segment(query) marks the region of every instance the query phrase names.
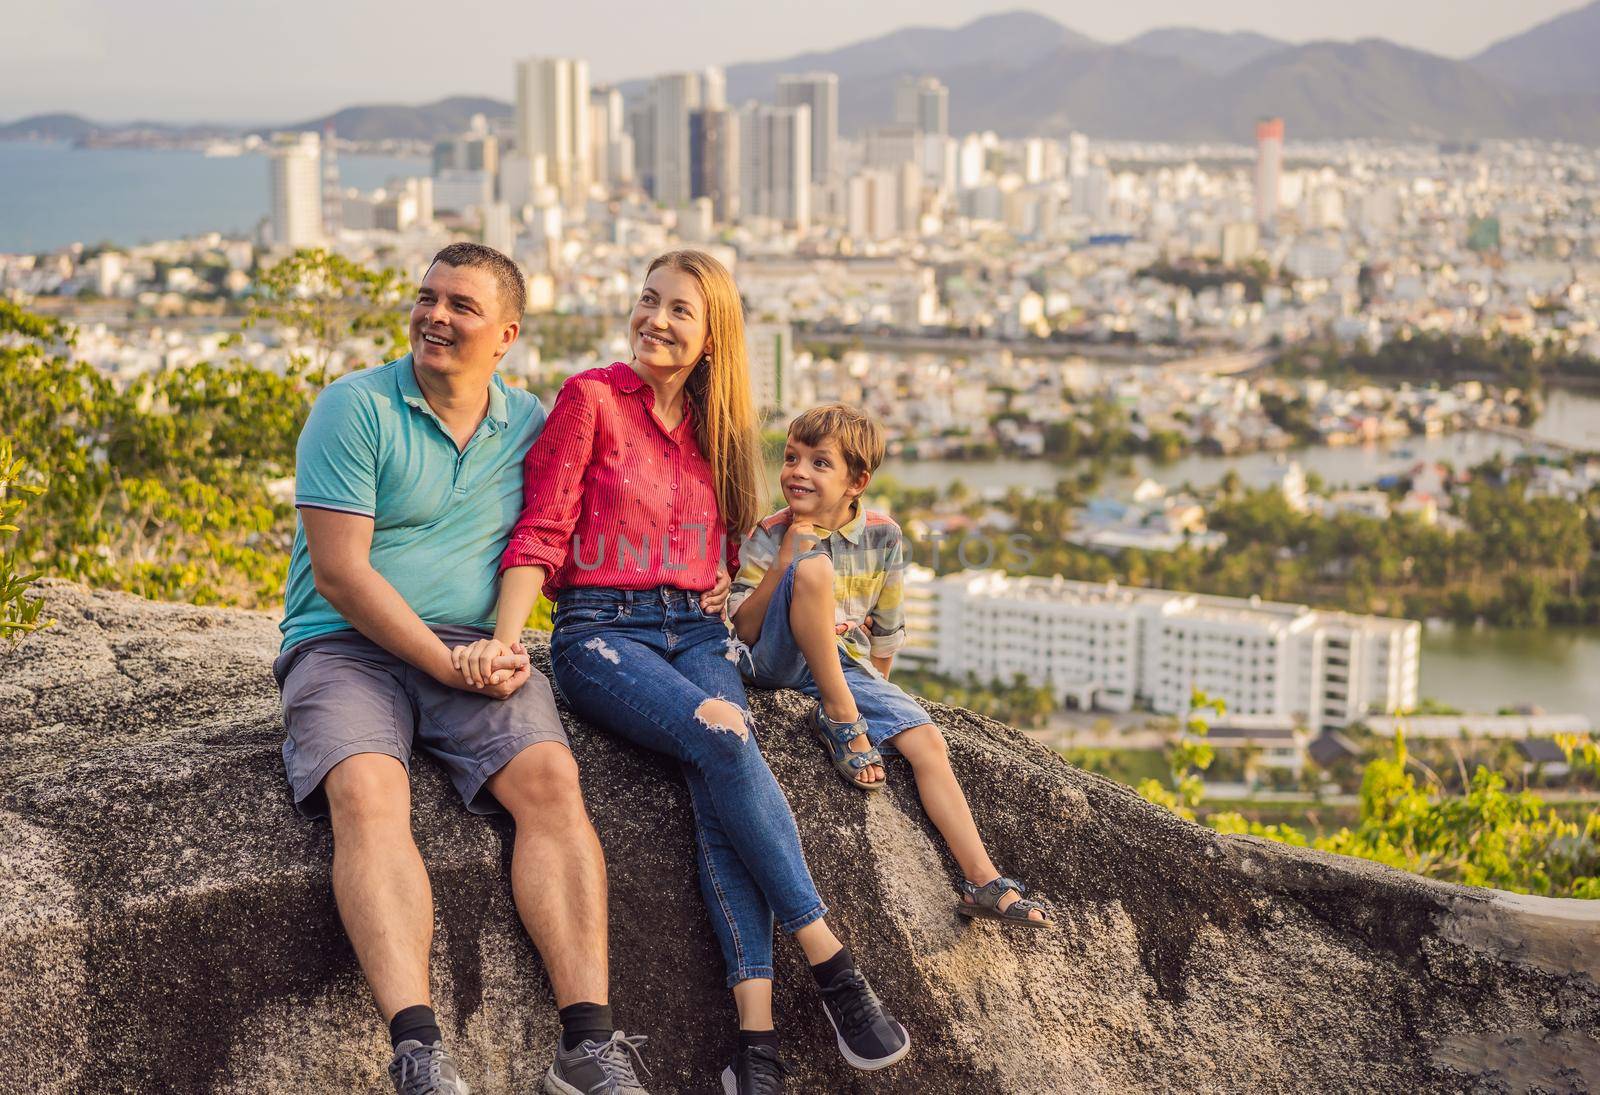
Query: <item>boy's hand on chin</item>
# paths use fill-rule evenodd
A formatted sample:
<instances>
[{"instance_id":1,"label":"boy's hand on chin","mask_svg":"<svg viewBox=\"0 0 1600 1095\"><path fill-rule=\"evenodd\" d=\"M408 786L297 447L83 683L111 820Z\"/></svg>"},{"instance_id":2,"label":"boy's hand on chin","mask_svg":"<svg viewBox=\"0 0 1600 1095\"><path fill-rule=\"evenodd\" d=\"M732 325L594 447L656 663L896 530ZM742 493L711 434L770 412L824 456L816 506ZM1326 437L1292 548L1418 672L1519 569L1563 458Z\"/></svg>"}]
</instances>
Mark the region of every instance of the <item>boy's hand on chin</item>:
<instances>
[{"instance_id":1,"label":"boy's hand on chin","mask_svg":"<svg viewBox=\"0 0 1600 1095\"><path fill-rule=\"evenodd\" d=\"M820 537L817 536L814 523L807 518L796 516L791 522L785 533L784 547L795 553L808 550L820 542Z\"/></svg>"}]
</instances>

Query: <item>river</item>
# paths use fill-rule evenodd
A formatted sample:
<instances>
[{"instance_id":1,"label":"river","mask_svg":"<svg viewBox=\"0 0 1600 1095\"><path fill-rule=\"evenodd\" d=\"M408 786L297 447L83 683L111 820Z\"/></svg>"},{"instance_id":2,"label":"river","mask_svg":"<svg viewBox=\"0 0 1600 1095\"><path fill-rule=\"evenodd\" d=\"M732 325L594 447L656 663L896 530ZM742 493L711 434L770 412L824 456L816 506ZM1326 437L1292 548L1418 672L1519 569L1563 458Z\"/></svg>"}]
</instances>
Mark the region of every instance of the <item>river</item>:
<instances>
[{"instance_id":1,"label":"river","mask_svg":"<svg viewBox=\"0 0 1600 1095\"><path fill-rule=\"evenodd\" d=\"M0 252L24 253L48 251L77 243L91 245L106 241L121 246L215 232L250 234L261 219L270 215L269 160L262 153L210 158L199 152L132 149L83 149L51 142L0 141ZM364 189L379 187L393 177L429 173L427 160L400 157L341 155L339 162L342 184Z\"/></svg>"},{"instance_id":2,"label":"river","mask_svg":"<svg viewBox=\"0 0 1600 1095\"><path fill-rule=\"evenodd\" d=\"M1535 703L1552 713L1583 713L1600 727L1600 628L1552 628L1542 631L1501 630L1433 624L1424 630L1420 676L1420 694L1469 711L1490 711L1520 703ZM1464 467L1500 453L1510 459L1524 448L1518 441L1485 433L1471 432L1364 446L1302 448L1283 455L1261 453L1232 456L1189 456L1165 465L1142 457L1133 460L1131 473L1110 475L1105 490L1124 495L1144 476L1173 488L1186 483L1198 488L1213 486L1231 469L1248 485L1259 487L1275 483L1290 458L1331 485L1363 486L1384 475L1403 471L1423 460L1438 460ZM979 492L1017 487L1048 491L1063 474L1075 474L1083 465L1012 459L977 461L886 461L882 472L911 487L946 487L957 479ZM1552 391L1534 433L1557 441L1600 448L1600 395L1564 390Z\"/></svg>"}]
</instances>

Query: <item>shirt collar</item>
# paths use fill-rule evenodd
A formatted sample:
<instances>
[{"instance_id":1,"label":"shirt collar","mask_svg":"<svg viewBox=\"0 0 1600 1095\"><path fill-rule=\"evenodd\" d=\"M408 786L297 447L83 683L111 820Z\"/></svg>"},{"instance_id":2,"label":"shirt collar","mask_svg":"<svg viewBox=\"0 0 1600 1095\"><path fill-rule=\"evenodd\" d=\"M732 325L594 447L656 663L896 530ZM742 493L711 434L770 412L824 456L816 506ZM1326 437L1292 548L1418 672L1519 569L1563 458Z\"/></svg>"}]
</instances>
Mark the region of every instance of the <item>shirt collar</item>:
<instances>
[{"instance_id":1,"label":"shirt collar","mask_svg":"<svg viewBox=\"0 0 1600 1095\"><path fill-rule=\"evenodd\" d=\"M621 362L615 362L606 371L606 375L615 388L622 394L631 394L643 390L647 408L651 410L653 419L654 393L628 364ZM685 396L683 406L683 419L676 428L669 432L669 436L677 438L681 435L692 436L694 413L693 403Z\"/></svg>"},{"instance_id":2,"label":"shirt collar","mask_svg":"<svg viewBox=\"0 0 1600 1095\"><path fill-rule=\"evenodd\" d=\"M427 400L415 376L413 356L408 353L400 362L398 381L399 391L404 402L438 421L438 416ZM489 404L486 418L498 429L506 429L509 425L508 397L503 381L497 373L491 376L489 383Z\"/></svg>"},{"instance_id":3,"label":"shirt collar","mask_svg":"<svg viewBox=\"0 0 1600 1095\"><path fill-rule=\"evenodd\" d=\"M848 542L854 545L860 544L865 524L865 510L859 499L852 503L854 510L853 516L844 524L838 528L824 533L824 538L833 535L840 535Z\"/></svg>"},{"instance_id":4,"label":"shirt collar","mask_svg":"<svg viewBox=\"0 0 1600 1095\"><path fill-rule=\"evenodd\" d=\"M630 366L622 362L614 362L607 371L609 378L615 387L622 393L631 393L640 389L643 385L643 381Z\"/></svg>"}]
</instances>

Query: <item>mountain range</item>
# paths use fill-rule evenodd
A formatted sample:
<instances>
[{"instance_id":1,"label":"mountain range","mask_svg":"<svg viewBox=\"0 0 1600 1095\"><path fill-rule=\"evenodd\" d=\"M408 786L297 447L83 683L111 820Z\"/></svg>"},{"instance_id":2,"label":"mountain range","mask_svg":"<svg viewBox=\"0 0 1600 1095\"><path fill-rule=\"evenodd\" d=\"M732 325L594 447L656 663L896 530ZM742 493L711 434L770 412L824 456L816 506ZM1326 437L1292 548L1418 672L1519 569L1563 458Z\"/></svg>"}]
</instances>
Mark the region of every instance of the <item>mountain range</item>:
<instances>
[{"instance_id":1,"label":"mountain range","mask_svg":"<svg viewBox=\"0 0 1600 1095\"><path fill-rule=\"evenodd\" d=\"M1435 140L1524 137L1600 143L1600 0L1498 42L1471 58L1453 59L1375 39L1294 44L1257 34L1162 27L1115 45L1094 40L1038 13L1019 11L987 16L958 28L909 27L836 49L726 67L729 101L772 100L780 73L830 70L840 77L840 127L847 135L890 120L896 82L904 75L933 75L949 86L952 131L994 130L1004 135L1062 135L1074 129L1105 138L1248 141L1258 116L1282 115L1291 139L1373 138ZM456 97L418 106L387 104L357 106L276 128L311 130L332 122L341 136L359 140L428 139L460 131L472 113L508 118L511 105L491 98ZM30 135L75 139L108 129L73 115L51 115L0 126L0 139ZM648 83L642 79L622 84L625 93L638 94Z\"/></svg>"}]
</instances>

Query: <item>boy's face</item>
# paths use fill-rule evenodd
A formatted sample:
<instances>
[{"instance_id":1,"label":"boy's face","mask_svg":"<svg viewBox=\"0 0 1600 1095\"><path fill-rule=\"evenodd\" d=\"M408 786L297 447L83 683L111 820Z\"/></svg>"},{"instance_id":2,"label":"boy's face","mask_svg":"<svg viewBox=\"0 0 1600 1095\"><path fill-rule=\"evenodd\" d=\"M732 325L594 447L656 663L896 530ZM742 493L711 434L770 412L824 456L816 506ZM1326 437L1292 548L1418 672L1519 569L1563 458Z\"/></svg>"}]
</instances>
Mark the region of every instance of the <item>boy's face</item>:
<instances>
[{"instance_id":1,"label":"boy's face","mask_svg":"<svg viewBox=\"0 0 1600 1095\"><path fill-rule=\"evenodd\" d=\"M815 447L791 437L786 442L780 486L794 515L819 523L830 529L842 523L855 499L864 491L871 475L864 472L853 480L842 452L832 437L823 438Z\"/></svg>"}]
</instances>

